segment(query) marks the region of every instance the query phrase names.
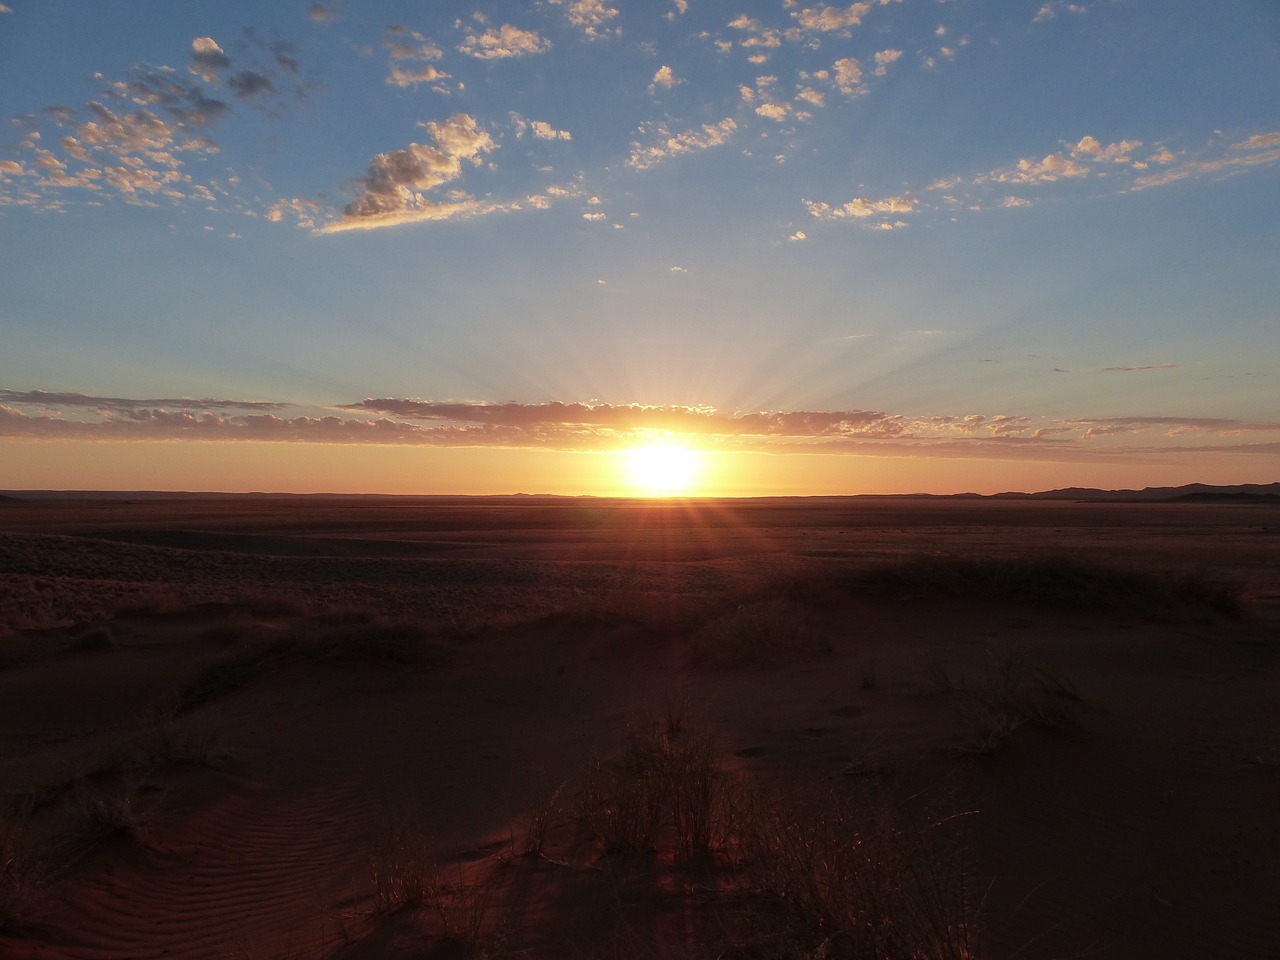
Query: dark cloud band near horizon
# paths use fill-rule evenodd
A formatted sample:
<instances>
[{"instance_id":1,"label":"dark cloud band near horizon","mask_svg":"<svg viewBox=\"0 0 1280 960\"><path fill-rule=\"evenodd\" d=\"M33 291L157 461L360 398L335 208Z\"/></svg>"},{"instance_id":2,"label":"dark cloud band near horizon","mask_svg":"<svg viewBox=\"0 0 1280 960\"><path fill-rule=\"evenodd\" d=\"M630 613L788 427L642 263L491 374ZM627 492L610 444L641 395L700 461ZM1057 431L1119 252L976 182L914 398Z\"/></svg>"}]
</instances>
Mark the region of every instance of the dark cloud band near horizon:
<instances>
[{"instance_id":1,"label":"dark cloud band near horizon","mask_svg":"<svg viewBox=\"0 0 1280 960\"><path fill-rule=\"evenodd\" d=\"M499 447L590 451L613 450L666 439L711 450L948 457L989 456L1011 459L1084 460L1139 454L1144 456L1201 451L1275 454L1280 448L1280 423L1231 419L1163 416L1053 419L974 413L918 415L877 411L761 411L730 413L709 408L588 402L484 403L385 398L311 408L277 401L212 399L135 399L53 391L0 389L0 435L16 440L184 441Z\"/></svg>"}]
</instances>

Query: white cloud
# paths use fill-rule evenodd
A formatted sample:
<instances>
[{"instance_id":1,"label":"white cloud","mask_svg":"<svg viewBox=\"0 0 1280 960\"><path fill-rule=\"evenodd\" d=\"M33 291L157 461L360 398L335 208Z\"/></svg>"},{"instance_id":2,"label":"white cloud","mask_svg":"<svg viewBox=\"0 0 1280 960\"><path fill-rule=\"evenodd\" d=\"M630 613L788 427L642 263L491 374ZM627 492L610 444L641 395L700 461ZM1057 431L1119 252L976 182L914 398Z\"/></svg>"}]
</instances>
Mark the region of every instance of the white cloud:
<instances>
[{"instance_id":1,"label":"white cloud","mask_svg":"<svg viewBox=\"0 0 1280 960\"><path fill-rule=\"evenodd\" d=\"M861 89L862 77L861 66L855 58L843 58L833 63L834 82L837 89L847 96L852 96Z\"/></svg>"},{"instance_id":2,"label":"white cloud","mask_svg":"<svg viewBox=\"0 0 1280 960\"><path fill-rule=\"evenodd\" d=\"M438 69L432 64L427 64L414 68L403 68L396 66L392 66L391 71L386 80L387 84L403 88L423 83L430 83L438 86L444 79L449 79L451 75ZM439 87L440 92L446 92L446 88Z\"/></svg>"},{"instance_id":3,"label":"white cloud","mask_svg":"<svg viewBox=\"0 0 1280 960\"><path fill-rule=\"evenodd\" d=\"M500 27L489 29L481 33L476 33L468 26L466 40L457 48L460 52L478 59L504 59L546 52L551 46L550 41L546 40L533 31L524 30L509 24L504 24Z\"/></svg>"},{"instance_id":4,"label":"white cloud","mask_svg":"<svg viewBox=\"0 0 1280 960\"><path fill-rule=\"evenodd\" d=\"M730 117L719 122L673 134L664 124L646 125L642 131L654 133L656 141L647 145L634 140L631 146L631 153L628 164L635 169L646 169L672 156L699 151L722 145L728 141L737 128L736 122Z\"/></svg>"},{"instance_id":5,"label":"white cloud","mask_svg":"<svg viewBox=\"0 0 1280 960\"><path fill-rule=\"evenodd\" d=\"M663 64L655 73L649 88L650 93L654 93L656 88L660 87L666 89L670 89L683 81L676 77L669 65Z\"/></svg>"},{"instance_id":6,"label":"white cloud","mask_svg":"<svg viewBox=\"0 0 1280 960\"><path fill-rule=\"evenodd\" d=\"M570 24L582 30L588 38L596 39L609 34L606 25L620 12L616 9L605 5L604 0L548 0L551 4L565 8L565 14Z\"/></svg>"},{"instance_id":7,"label":"white cloud","mask_svg":"<svg viewBox=\"0 0 1280 960\"><path fill-rule=\"evenodd\" d=\"M824 202L805 200L803 202L813 217L826 220L863 219L894 213L910 213L916 210L916 202L909 194L877 200L869 200L861 197L855 198L840 206L834 207ZM889 228L893 227L895 223L889 223ZM885 228L885 224L880 224L880 228ZM895 225L906 225L899 222Z\"/></svg>"},{"instance_id":8,"label":"white cloud","mask_svg":"<svg viewBox=\"0 0 1280 960\"><path fill-rule=\"evenodd\" d=\"M1006 196L1001 203L1004 208L1012 208L1030 206L1032 201L1014 196Z\"/></svg>"},{"instance_id":9,"label":"white cloud","mask_svg":"<svg viewBox=\"0 0 1280 960\"><path fill-rule=\"evenodd\" d=\"M1032 184L1050 182L1065 178L1079 178L1087 176L1090 171L1088 167L1060 153L1049 154L1039 161L1027 158L1020 159L1014 167L995 172L990 176L994 182Z\"/></svg>"},{"instance_id":10,"label":"white cloud","mask_svg":"<svg viewBox=\"0 0 1280 960\"><path fill-rule=\"evenodd\" d=\"M786 119L789 113L789 106L785 104L775 103L770 102L761 104L755 108L755 113L760 116L777 122L781 122Z\"/></svg>"},{"instance_id":11,"label":"white cloud","mask_svg":"<svg viewBox=\"0 0 1280 960\"><path fill-rule=\"evenodd\" d=\"M874 58L876 65L874 72L876 76L885 76L887 73L887 67L902 57L903 51L896 49L886 49L875 53Z\"/></svg>"},{"instance_id":12,"label":"white cloud","mask_svg":"<svg viewBox=\"0 0 1280 960\"><path fill-rule=\"evenodd\" d=\"M807 234L803 231L798 230L787 238L791 241L803 241L807 239Z\"/></svg>"},{"instance_id":13,"label":"white cloud","mask_svg":"<svg viewBox=\"0 0 1280 960\"><path fill-rule=\"evenodd\" d=\"M882 7L902 0L865 0L865 2L856 2L847 7L842 8L830 6L803 9L792 13L792 17L804 28L824 32L845 31L854 26L860 25L868 13L876 6ZM794 6L794 0L790 0L783 6Z\"/></svg>"},{"instance_id":14,"label":"white cloud","mask_svg":"<svg viewBox=\"0 0 1280 960\"><path fill-rule=\"evenodd\" d=\"M570 132L566 130L557 130L550 124L544 121L535 121L529 123L535 138L542 140L556 140L567 141L572 139Z\"/></svg>"},{"instance_id":15,"label":"white cloud","mask_svg":"<svg viewBox=\"0 0 1280 960\"><path fill-rule=\"evenodd\" d=\"M796 93L796 99L807 103L815 107L823 107L825 104L825 96L822 92L809 87L803 87Z\"/></svg>"},{"instance_id":16,"label":"white cloud","mask_svg":"<svg viewBox=\"0 0 1280 960\"><path fill-rule=\"evenodd\" d=\"M1071 152L1073 157L1080 158L1086 158L1098 162L1104 162L1127 163L1131 162L1130 154L1136 149L1143 145L1141 141L1124 140L1104 146L1094 136L1085 136L1073 146Z\"/></svg>"}]
</instances>

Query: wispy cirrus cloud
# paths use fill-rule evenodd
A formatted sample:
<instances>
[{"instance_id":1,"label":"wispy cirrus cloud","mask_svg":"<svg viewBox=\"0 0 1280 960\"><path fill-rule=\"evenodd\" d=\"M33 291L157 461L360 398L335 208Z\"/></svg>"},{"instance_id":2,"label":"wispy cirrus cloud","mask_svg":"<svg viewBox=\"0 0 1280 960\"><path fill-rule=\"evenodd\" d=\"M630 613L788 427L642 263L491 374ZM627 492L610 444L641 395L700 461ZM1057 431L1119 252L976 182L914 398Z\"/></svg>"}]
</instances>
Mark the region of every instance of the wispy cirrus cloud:
<instances>
[{"instance_id":1,"label":"wispy cirrus cloud","mask_svg":"<svg viewBox=\"0 0 1280 960\"><path fill-rule=\"evenodd\" d=\"M661 436L679 436L708 449L939 456L987 455L996 457L1065 460L1197 451L1274 454L1280 447L1280 422L1194 417L1043 418L1024 415L971 413L920 415L870 410L725 412L709 407L584 402L491 403L379 398L315 409L275 402L201 399L133 399L60 392L0 390L0 436L31 440L191 440L237 442L369 443L439 446L495 446L591 450L612 449Z\"/></svg>"},{"instance_id":2,"label":"wispy cirrus cloud","mask_svg":"<svg viewBox=\"0 0 1280 960\"><path fill-rule=\"evenodd\" d=\"M386 84L402 88L411 87L428 83L435 92L449 94L457 87L446 83L452 76L435 65L444 57L444 50L428 37L416 31L410 31L401 25L387 27L387 35L384 45L389 59L389 69Z\"/></svg>"}]
</instances>

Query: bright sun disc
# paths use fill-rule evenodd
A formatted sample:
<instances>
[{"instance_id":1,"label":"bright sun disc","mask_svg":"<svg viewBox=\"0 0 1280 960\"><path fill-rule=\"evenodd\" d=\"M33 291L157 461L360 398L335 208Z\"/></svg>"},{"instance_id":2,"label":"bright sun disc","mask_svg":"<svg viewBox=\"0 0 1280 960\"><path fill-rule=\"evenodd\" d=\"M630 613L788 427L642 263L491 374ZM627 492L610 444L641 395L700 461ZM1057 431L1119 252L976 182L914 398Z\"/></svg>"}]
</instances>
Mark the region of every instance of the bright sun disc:
<instances>
[{"instance_id":1,"label":"bright sun disc","mask_svg":"<svg viewBox=\"0 0 1280 960\"><path fill-rule=\"evenodd\" d=\"M671 495L687 492L695 483L699 470L699 455L689 448L670 444L657 444L635 448L626 452L626 462L629 485L647 495Z\"/></svg>"}]
</instances>

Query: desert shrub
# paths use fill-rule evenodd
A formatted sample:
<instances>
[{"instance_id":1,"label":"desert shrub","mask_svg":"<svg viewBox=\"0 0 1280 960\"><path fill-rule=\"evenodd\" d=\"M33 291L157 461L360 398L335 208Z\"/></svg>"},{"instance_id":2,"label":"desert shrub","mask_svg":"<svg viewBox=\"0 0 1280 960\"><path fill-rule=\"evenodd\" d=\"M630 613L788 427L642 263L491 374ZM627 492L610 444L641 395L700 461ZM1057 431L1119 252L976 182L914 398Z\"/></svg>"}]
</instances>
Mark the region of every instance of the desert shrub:
<instances>
[{"instance_id":1,"label":"desert shrub","mask_svg":"<svg viewBox=\"0 0 1280 960\"><path fill-rule=\"evenodd\" d=\"M1239 584L1209 579L1197 574L1168 571L1145 571L1063 556L990 557L985 558L922 556L880 565L853 575L847 583L854 591L908 599L946 597L996 597L1047 607L1121 612L1158 619L1180 616L1192 608L1236 617L1243 609L1243 588Z\"/></svg>"},{"instance_id":2,"label":"desert shrub","mask_svg":"<svg viewBox=\"0 0 1280 960\"><path fill-rule=\"evenodd\" d=\"M730 667L753 663L772 663L813 653L816 647L810 607L785 598L772 598L741 604L733 610L707 622L693 634L690 640L691 653L695 661L710 665Z\"/></svg>"}]
</instances>

